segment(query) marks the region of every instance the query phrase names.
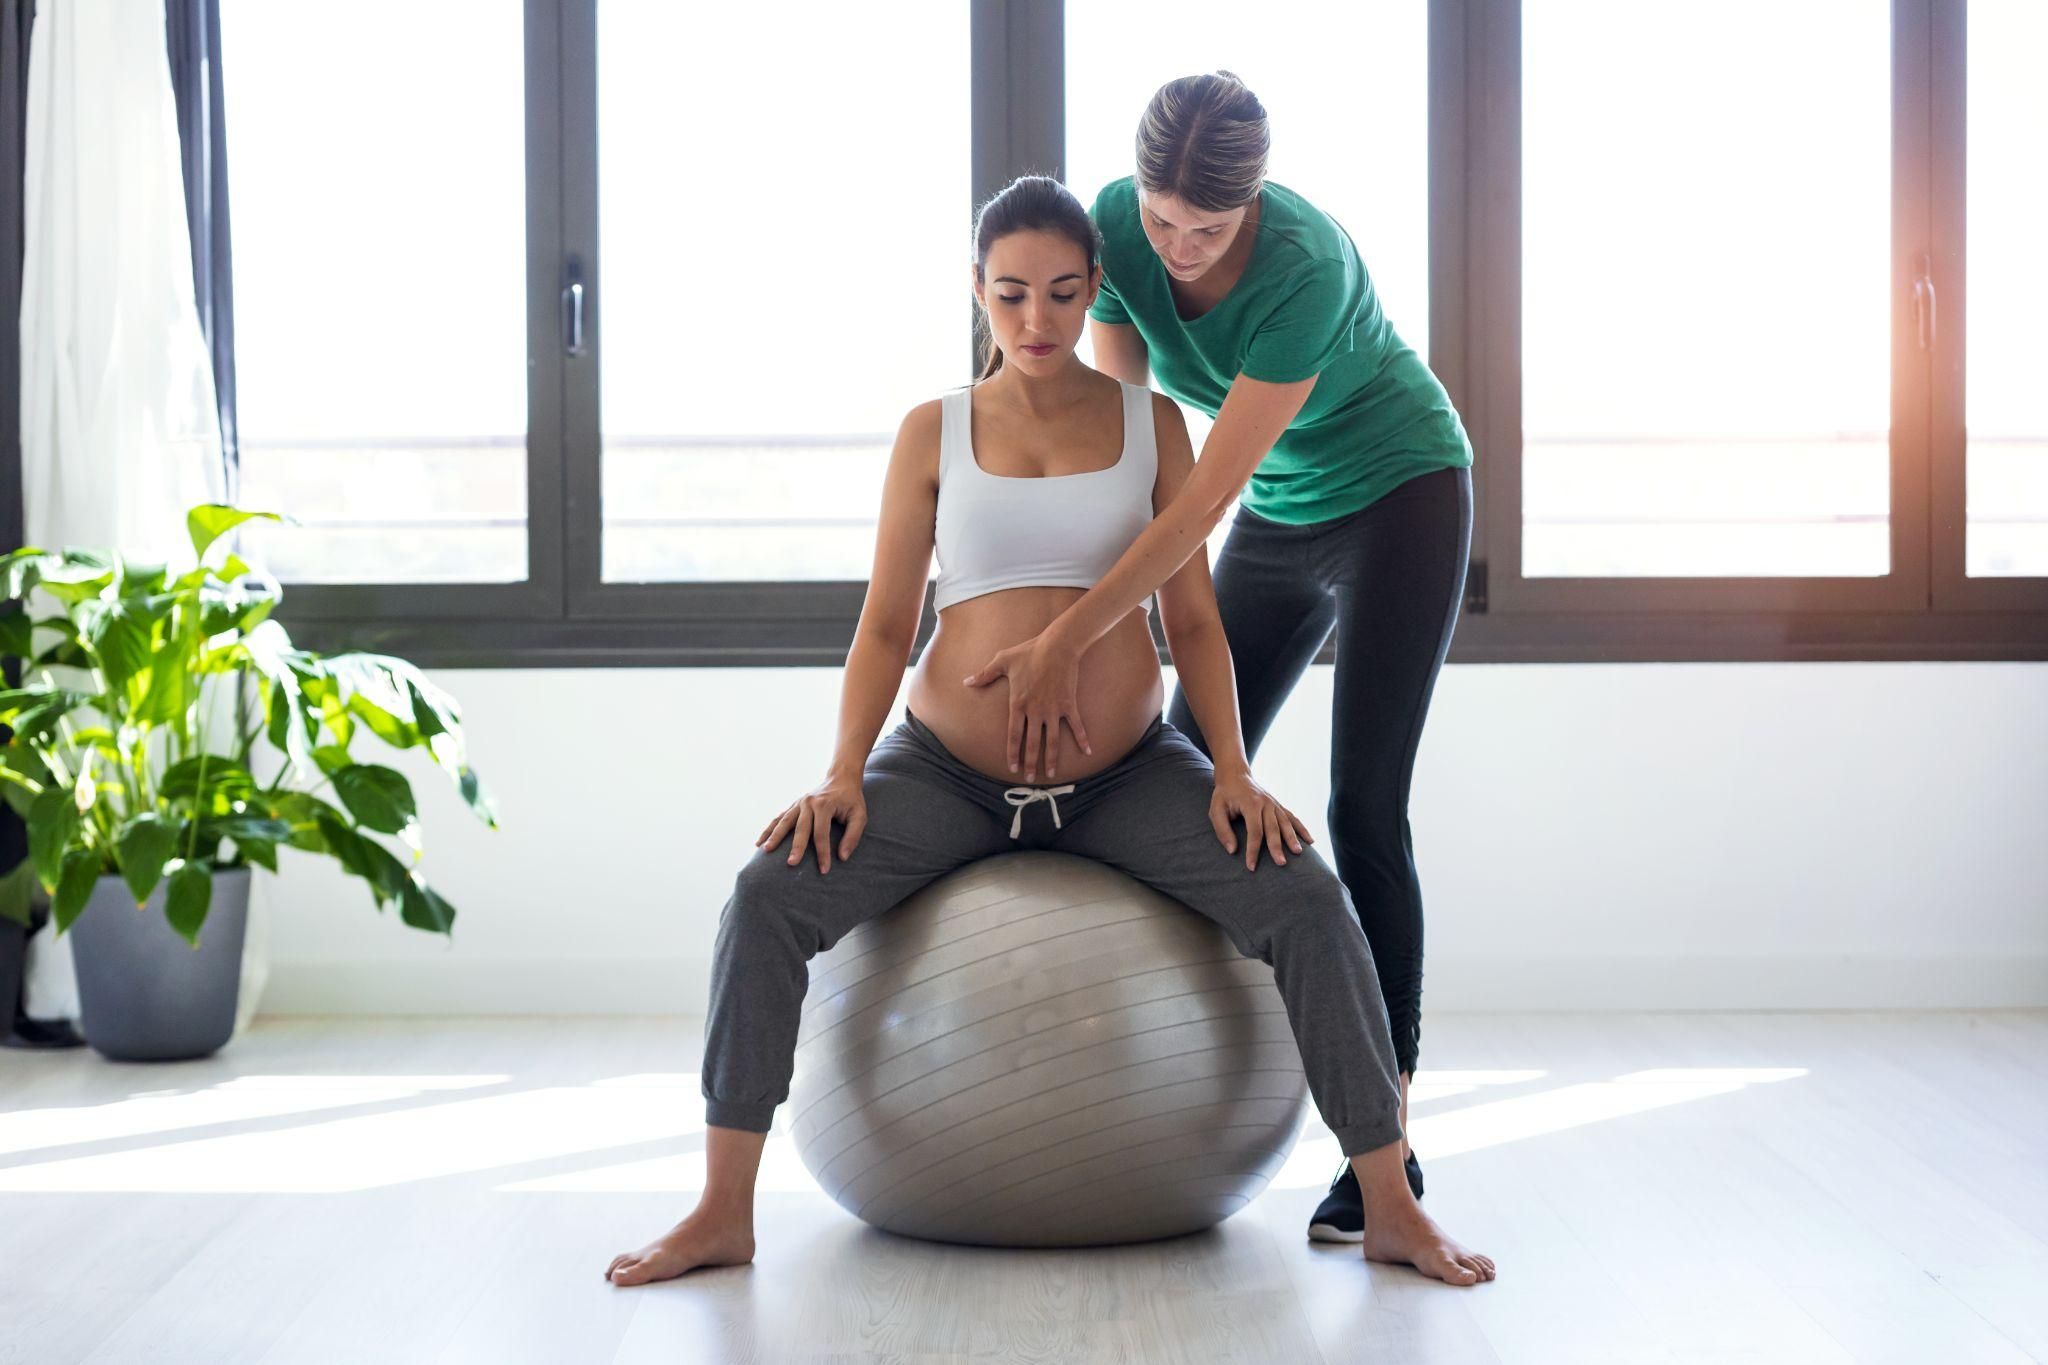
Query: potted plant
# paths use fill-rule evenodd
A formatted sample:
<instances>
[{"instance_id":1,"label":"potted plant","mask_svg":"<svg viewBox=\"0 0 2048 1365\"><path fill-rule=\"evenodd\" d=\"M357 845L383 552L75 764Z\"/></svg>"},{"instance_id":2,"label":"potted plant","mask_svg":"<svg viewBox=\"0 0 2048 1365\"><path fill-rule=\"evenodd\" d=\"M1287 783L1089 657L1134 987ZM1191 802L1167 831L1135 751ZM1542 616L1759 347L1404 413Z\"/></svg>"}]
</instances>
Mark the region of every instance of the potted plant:
<instances>
[{"instance_id":1,"label":"potted plant","mask_svg":"<svg viewBox=\"0 0 2048 1365\"><path fill-rule=\"evenodd\" d=\"M186 516L197 565L181 575L101 550L24 548L0 559L0 598L21 604L0 619L0 655L19 661L19 686L0 690L0 722L12 729L0 756L0 792L26 820L30 855L0 881L0 914L25 924L35 891L47 893L56 931L74 933L82 1032L103 1056L129 1060L206 1056L232 1034L251 866L275 872L281 846L333 857L412 928L450 935L456 910L419 875L420 840L412 787L400 771L353 758L350 745L365 730L393 749L425 747L480 820L497 827L490 801L468 763L456 702L405 660L363 652L321 656L295 647L271 614L282 596L277 582L230 552L211 565L208 553L224 533L251 519L289 520L276 514L205 503ZM268 782L251 768L259 737L281 761ZM56 603L55 614L32 616L30 593Z\"/></svg>"}]
</instances>

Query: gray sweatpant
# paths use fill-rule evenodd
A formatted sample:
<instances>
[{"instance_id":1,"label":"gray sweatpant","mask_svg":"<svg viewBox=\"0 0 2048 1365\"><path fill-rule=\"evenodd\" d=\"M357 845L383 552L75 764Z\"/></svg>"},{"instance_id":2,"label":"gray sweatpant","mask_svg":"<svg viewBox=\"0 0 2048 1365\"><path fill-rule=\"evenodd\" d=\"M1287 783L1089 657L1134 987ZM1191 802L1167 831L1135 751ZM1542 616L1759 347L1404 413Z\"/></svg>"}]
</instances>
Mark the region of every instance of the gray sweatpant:
<instances>
[{"instance_id":1,"label":"gray sweatpant","mask_svg":"<svg viewBox=\"0 0 2048 1365\"><path fill-rule=\"evenodd\" d=\"M789 1088L810 959L939 877L967 863L1006 851L1042 848L1089 858L1127 873L1220 925L1240 953L1272 965L1318 1110L1349 1157L1400 1138L1398 1077L1387 1015L1369 948L1342 882L1311 846L1276 866L1263 851L1255 871L1224 849L1207 817L1215 780L1210 760L1162 716L1118 763L1056 796L1060 826L1044 800L1014 809L1004 792L1029 790L985 776L955 758L913 714L904 723L883 737L867 759L862 784L869 820L862 840L846 862L835 856L844 825L834 822L832 871L820 875L813 852L790 867L787 843L751 856L722 912L715 948L701 1083L708 1125L766 1133Z\"/></svg>"}]
</instances>

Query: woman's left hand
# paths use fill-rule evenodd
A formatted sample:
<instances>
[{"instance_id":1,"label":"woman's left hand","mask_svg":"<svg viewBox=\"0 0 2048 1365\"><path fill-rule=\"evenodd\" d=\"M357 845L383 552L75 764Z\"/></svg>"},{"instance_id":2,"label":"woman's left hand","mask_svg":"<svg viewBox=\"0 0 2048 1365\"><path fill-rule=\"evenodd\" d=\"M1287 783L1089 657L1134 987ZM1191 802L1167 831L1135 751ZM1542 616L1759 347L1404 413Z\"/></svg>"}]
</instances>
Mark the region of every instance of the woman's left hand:
<instances>
[{"instance_id":1,"label":"woman's left hand","mask_svg":"<svg viewBox=\"0 0 2048 1365\"><path fill-rule=\"evenodd\" d=\"M1247 870L1254 870L1261 845L1267 848L1274 863L1284 865L1287 860L1282 848L1283 841L1297 854L1314 840L1304 824L1253 780L1249 771L1218 775L1209 813L1212 826L1227 853L1236 853L1236 833L1231 822L1233 816L1244 819L1247 833L1245 852Z\"/></svg>"},{"instance_id":2,"label":"woman's left hand","mask_svg":"<svg viewBox=\"0 0 2048 1365\"><path fill-rule=\"evenodd\" d=\"M963 680L968 687L983 687L1005 676L1009 681L1009 713L1005 739L1009 768L1014 773L1022 762L1027 783L1033 781L1042 755L1048 779L1055 779L1061 720L1066 722L1083 753L1093 754L1077 705L1079 656L1045 632L997 653L986 666Z\"/></svg>"}]
</instances>

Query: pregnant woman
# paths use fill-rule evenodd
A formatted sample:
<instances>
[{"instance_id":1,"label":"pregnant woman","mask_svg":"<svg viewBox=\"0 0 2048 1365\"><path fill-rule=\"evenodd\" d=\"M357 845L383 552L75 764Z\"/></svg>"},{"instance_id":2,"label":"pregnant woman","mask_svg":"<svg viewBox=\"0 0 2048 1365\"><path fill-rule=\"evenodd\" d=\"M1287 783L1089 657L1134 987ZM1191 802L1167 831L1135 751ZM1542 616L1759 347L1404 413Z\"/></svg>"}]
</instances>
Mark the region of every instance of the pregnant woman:
<instances>
[{"instance_id":1,"label":"pregnant woman","mask_svg":"<svg viewBox=\"0 0 2048 1365\"><path fill-rule=\"evenodd\" d=\"M1264 107L1227 71L1178 79L1155 93L1137 130L1137 173L1103 188L1092 211L1104 239L1103 285L1090 311L1095 359L1105 373L1139 386L1153 373L1165 393L1215 416L1200 459L1180 492L1095 586L1034 637L977 661L976 686L1008 677L1006 763L1032 767L1094 722L1093 704L1077 684L1077 661L1141 600L1182 568L1238 498L1240 509L1218 560L1215 586L1241 704L1243 752L1254 757L1278 711L1334 627L1336 642L1328 819L1336 865L1370 944L1391 1026L1407 1128L1407 1092L1419 1049L1424 914L1407 813L1411 776L1428 706L1462 599L1472 520L1469 441L1443 387L1390 327L1352 241L1332 218L1265 175L1269 137ZM1368 1212L1350 1164L1343 1165L1309 1224L1312 1238L1357 1241ZM1220 734L1184 671L1167 719L1212 758L1238 752L1240 736ZM1419 1199L1423 1175L1403 1138L1406 1178Z\"/></svg>"},{"instance_id":2,"label":"pregnant woman","mask_svg":"<svg viewBox=\"0 0 2048 1365\"><path fill-rule=\"evenodd\" d=\"M1363 1253L1463 1286L1494 1277L1494 1264L1451 1241L1417 1205L1402 1171L1395 1058L1368 946L1340 883L1293 817L1255 784L1237 735L1231 664L1204 555L1195 555L1161 584L1157 608L1193 706L1219 740L1212 761L1160 716L1164 686L1142 599L1080 656L1078 685L1093 725L1080 751L1047 768L1042 785L1016 785L1005 764L1002 697L963 681L974 662L1042 630L1111 565L1187 478L1194 457L1174 404L1084 366L1073 353L1100 280L1099 241L1083 207L1058 181L1030 176L994 197L977 218L973 285L993 338L983 381L912 409L899 430L885 480L873 574L844 674L837 747L824 781L768 824L720 917L701 1075L707 1122L707 1180L697 1208L663 1236L606 1267L609 1281L625 1286L753 1259L753 1184L775 1108L787 1098L810 958L957 866L1011 849L1054 849L1113 865L1217 922L1240 952L1272 965L1317 1107L1355 1169L1371 1216ZM911 680L906 721L876 744L913 650L933 548L939 553L938 625Z\"/></svg>"}]
</instances>

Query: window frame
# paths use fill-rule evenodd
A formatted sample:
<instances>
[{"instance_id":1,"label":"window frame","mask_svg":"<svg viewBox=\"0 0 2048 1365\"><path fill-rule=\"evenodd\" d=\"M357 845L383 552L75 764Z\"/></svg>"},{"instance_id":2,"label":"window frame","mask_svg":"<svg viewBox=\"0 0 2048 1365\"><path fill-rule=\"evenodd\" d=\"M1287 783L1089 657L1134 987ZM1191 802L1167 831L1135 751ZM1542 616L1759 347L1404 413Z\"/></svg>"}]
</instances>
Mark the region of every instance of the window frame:
<instances>
[{"instance_id":1,"label":"window frame","mask_svg":"<svg viewBox=\"0 0 2048 1365\"><path fill-rule=\"evenodd\" d=\"M1520 575L1520 2L1429 0L1430 362L1464 417L1475 448L1472 562L1450 662L1521 662L2048 659L2048 578L1968 579L1962 573L1963 0L1893 0L1893 336L1911 328L1911 280L1921 248L1932 252L1942 320L1924 362L1894 347L1891 536L1894 568L1883 578L1526 579ZM865 595L863 581L608 583L602 580L601 448L598 397L603 345L603 291L598 229L596 57L597 0L526 0L529 375L528 492L529 579L514 584L289 584L280 617L312 648L384 649L435 667L841 666ZM1018 173L1064 173L1064 4L1057 0L970 0L971 210ZM585 351L565 354L561 294L573 265L585 284ZM980 369L972 301L963 301L963 383ZM918 648L935 625L928 594Z\"/></svg>"}]
</instances>

